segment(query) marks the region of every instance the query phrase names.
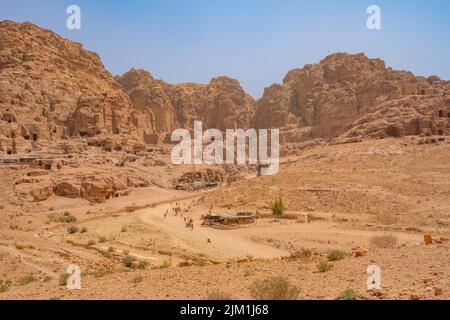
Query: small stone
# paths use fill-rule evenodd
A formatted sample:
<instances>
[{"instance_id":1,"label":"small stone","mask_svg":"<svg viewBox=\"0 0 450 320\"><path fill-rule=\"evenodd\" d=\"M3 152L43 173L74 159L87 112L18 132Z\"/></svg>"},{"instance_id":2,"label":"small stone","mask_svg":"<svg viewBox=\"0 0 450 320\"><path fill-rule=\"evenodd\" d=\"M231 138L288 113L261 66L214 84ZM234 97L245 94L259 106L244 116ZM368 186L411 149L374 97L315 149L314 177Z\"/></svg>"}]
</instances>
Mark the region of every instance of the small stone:
<instances>
[{"instance_id":1,"label":"small stone","mask_svg":"<svg viewBox=\"0 0 450 320\"><path fill-rule=\"evenodd\" d=\"M302 253L302 257L305 258L311 258L312 256L312 251L310 250L304 250Z\"/></svg>"},{"instance_id":2,"label":"small stone","mask_svg":"<svg viewBox=\"0 0 450 320\"><path fill-rule=\"evenodd\" d=\"M421 299L420 295L415 293L411 293L410 295L410 299L414 301L420 300Z\"/></svg>"},{"instance_id":3,"label":"small stone","mask_svg":"<svg viewBox=\"0 0 450 320\"><path fill-rule=\"evenodd\" d=\"M435 288L434 296L435 294L435 296L439 296L443 295L443 289L441 288Z\"/></svg>"},{"instance_id":4,"label":"small stone","mask_svg":"<svg viewBox=\"0 0 450 320\"><path fill-rule=\"evenodd\" d=\"M424 235L424 241L426 245L429 245L433 243L433 239L431 235Z\"/></svg>"},{"instance_id":5,"label":"small stone","mask_svg":"<svg viewBox=\"0 0 450 320\"><path fill-rule=\"evenodd\" d=\"M360 249L356 251L355 250L354 254L356 258L365 256L367 253L364 249Z\"/></svg>"},{"instance_id":6,"label":"small stone","mask_svg":"<svg viewBox=\"0 0 450 320\"><path fill-rule=\"evenodd\" d=\"M248 263L249 261L249 259L245 258L237 260L238 265L239 264Z\"/></svg>"},{"instance_id":7,"label":"small stone","mask_svg":"<svg viewBox=\"0 0 450 320\"><path fill-rule=\"evenodd\" d=\"M184 262L180 262L179 265L179 267L189 267L191 264L189 262L185 261Z\"/></svg>"}]
</instances>

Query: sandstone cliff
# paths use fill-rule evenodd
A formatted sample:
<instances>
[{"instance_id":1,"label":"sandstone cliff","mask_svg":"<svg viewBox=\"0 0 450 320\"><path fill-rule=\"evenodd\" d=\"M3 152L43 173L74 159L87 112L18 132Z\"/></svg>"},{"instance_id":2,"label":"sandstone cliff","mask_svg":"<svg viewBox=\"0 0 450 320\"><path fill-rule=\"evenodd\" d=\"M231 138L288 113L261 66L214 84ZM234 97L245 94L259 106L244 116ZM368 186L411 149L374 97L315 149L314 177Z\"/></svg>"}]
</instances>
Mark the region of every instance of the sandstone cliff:
<instances>
[{"instance_id":1,"label":"sandstone cliff","mask_svg":"<svg viewBox=\"0 0 450 320\"><path fill-rule=\"evenodd\" d=\"M368 58L363 54L352 55L343 53L339 53L328 56L318 64L310 65L289 72L281 85L276 84L266 89L263 97L258 101L255 119L255 125L260 128L282 128L284 138L288 142L300 142L318 138L332 139L346 133L347 136L370 137L413 135L425 133L436 134L448 134L448 121L441 115L448 114L449 103L448 98L450 85L436 77L427 78L414 76L411 72L396 71L386 67L382 60ZM370 125L369 122L376 119L377 123ZM366 129L362 130L364 124Z\"/></svg>"},{"instance_id":2,"label":"sandstone cliff","mask_svg":"<svg viewBox=\"0 0 450 320\"><path fill-rule=\"evenodd\" d=\"M129 134L135 129L133 123L133 109L128 97L103 66L98 55L83 49L81 45L64 39L52 32L28 23L21 24L9 21L1 21L0 27L0 150L7 153L14 153L19 150L28 149L42 141L49 141L63 138L104 134Z\"/></svg>"},{"instance_id":3,"label":"sandstone cliff","mask_svg":"<svg viewBox=\"0 0 450 320\"><path fill-rule=\"evenodd\" d=\"M143 148L141 143L154 144L166 142L174 129L183 128L192 129L194 120L201 120L206 128L280 128L282 142L297 144L317 139L339 143L359 141L365 138L401 137L407 135L450 135L450 82L441 80L437 77L418 77L409 72L392 70L381 60L368 58L363 54L336 53L327 57L319 63L290 71L281 84L275 84L266 89L262 98L256 101L243 90L238 81L227 77L217 77L207 84L169 84L154 78L149 72L133 69L121 76L114 78L103 66L98 55L83 49L81 45L62 38L54 33L31 24L2 21L0 25L0 150L2 154L29 153L40 148L42 142L52 143L61 139L89 138L88 145L101 147L111 151L121 151L125 139L131 148Z\"/></svg>"},{"instance_id":4,"label":"sandstone cliff","mask_svg":"<svg viewBox=\"0 0 450 320\"><path fill-rule=\"evenodd\" d=\"M206 128L215 128L223 130L229 128L246 128L250 127L254 113L254 100L243 90L238 81L227 77L219 77L211 80L210 84L196 84L192 83L182 84L168 84L160 80L155 80L149 72L133 69L123 75L115 78L129 95L134 107L142 113L153 125L155 134L169 135L176 128L192 129L194 120L202 121Z\"/></svg>"}]
</instances>

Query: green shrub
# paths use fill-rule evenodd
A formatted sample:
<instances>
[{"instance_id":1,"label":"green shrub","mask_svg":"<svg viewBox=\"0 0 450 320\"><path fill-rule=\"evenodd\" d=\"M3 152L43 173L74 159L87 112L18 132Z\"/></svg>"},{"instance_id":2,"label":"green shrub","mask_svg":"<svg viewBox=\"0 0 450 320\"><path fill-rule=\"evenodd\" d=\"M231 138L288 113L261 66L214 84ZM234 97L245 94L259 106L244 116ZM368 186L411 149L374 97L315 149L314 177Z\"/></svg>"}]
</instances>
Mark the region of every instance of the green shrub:
<instances>
[{"instance_id":1,"label":"green shrub","mask_svg":"<svg viewBox=\"0 0 450 320\"><path fill-rule=\"evenodd\" d=\"M332 250L327 256L328 260L331 261L336 261L343 260L347 255L347 253L343 251L339 250Z\"/></svg>"},{"instance_id":2,"label":"green shrub","mask_svg":"<svg viewBox=\"0 0 450 320\"><path fill-rule=\"evenodd\" d=\"M70 234L74 234L78 232L79 230L77 226L73 225L72 225L68 227L68 231L66 231Z\"/></svg>"},{"instance_id":3,"label":"green shrub","mask_svg":"<svg viewBox=\"0 0 450 320\"><path fill-rule=\"evenodd\" d=\"M357 295L355 291L351 289L345 290L347 291L342 292L339 298L339 300L355 300L357 299Z\"/></svg>"},{"instance_id":4,"label":"green shrub","mask_svg":"<svg viewBox=\"0 0 450 320\"><path fill-rule=\"evenodd\" d=\"M77 218L75 216L71 215L65 215L64 218L64 222L69 223L73 223L77 221Z\"/></svg>"},{"instance_id":5,"label":"green shrub","mask_svg":"<svg viewBox=\"0 0 450 320\"><path fill-rule=\"evenodd\" d=\"M87 227L82 227L80 233L86 233L88 231Z\"/></svg>"},{"instance_id":6,"label":"green shrub","mask_svg":"<svg viewBox=\"0 0 450 320\"><path fill-rule=\"evenodd\" d=\"M256 300L295 300L298 298L300 291L297 287L289 282L286 278L280 277L273 277L263 280L255 281L252 285L250 289L251 297Z\"/></svg>"},{"instance_id":7,"label":"green shrub","mask_svg":"<svg viewBox=\"0 0 450 320\"><path fill-rule=\"evenodd\" d=\"M333 267L333 264L327 263L329 262L321 261L323 262L319 262L317 265L318 270L323 273L326 272L330 271Z\"/></svg>"},{"instance_id":8,"label":"green shrub","mask_svg":"<svg viewBox=\"0 0 450 320\"><path fill-rule=\"evenodd\" d=\"M0 293L4 293L5 292L9 289L9 285L8 282L4 282L3 280L0 280Z\"/></svg>"},{"instance_id":9,"label":"green shrub","mask_svg":"<svg viewBox=\"0 0 450 320\"><path fill-rule=\"evenodd\" d=\"M136 258L132 256L128 255L127 255L123 257L122 262L124 266L128 268L132 268L133 266L134 261L136 261Z\"/></svg>"},{"instance_id":10,"label":"green shrub","mask_svg":"<svg viewBox=\"0 0 450 320\"><path fill-rule=\"evenodd\" d=\"M66 286L69 278L70 276L70 274L64 273L65 274L61 274L59 278L59 285L62 286Z\"/></svg>"},{"instance_id":11,"label":"green shrub","mask_svg":"<svg viewBox=\"0 0 450 320\"><path fill-rule=\"evenodd\" d=\"M149 265L148 261L144 260L140 260L138 264L138 268L143 270L147 268L146 267Z\"/></svg>"},{"instance_id":12,"label":"green shrub","mask_svg":"<svg viewBox=\"0 0 450 320\"><path fill-rule=\"evenodd\" d=\"M30 274L31 275L28 275L24 277L19 280L19 285L24 286L36 281L36 279L34 275Z\"/></svg>"},{"instance_id":13,"label":"green shrub","mask_svg":"<svg viewBox=\"0 0 450 320\"><path fill-rule=\"evenodd\" d=\"M278 216L282 216L284 213L285 209L282 198L280 196L279 198L275 200L275 201L271 203L271 207L273 215Z\"/></svg>"},{"instance_id":14,"label":"green shrub","mask_svg":"<svg viewBox=\"0 0 450 320\"><path fill-rule=\"evenodd\" d=\"M232 300L231 294L220 291L209 292L206 298L207 301L223 301Z\"/></svg>"}]
</instances>

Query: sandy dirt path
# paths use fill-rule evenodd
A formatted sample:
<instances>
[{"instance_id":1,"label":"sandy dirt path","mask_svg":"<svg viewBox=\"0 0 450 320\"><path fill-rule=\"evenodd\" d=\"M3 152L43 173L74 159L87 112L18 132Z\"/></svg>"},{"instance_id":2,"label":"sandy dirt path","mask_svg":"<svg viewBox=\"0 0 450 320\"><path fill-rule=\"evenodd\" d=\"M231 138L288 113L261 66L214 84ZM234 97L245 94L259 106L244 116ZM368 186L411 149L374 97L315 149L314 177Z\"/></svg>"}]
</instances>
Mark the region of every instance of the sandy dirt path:
<instances>
[{"instance_id":1,"label":"sandy dirt path","mask_svg":"<svg viewBox=\"0 0 450 320\"><path fill-rule=\"evenodd\" d=\"M244 236L247 228L240 229L238 234L232 230L224 231L201 226L200 216L202 212L195 210L192 212L176 216L172 212L172 207L170 203L166 203L155 207L142 210L139 216L141 221L152 226L171 236L172 245L181 248L193 253L200 253L206 256L214 259L225 260L250 256L257 258L274 258L288 255L287 251L278 249L267 245L257 243L253 241L248 237ZM194 229L186 228L184 220L185 216L194 219ZM167 210L169 213L166 219L164 216ZM187 205L188 203L182 201L181 205ZM210 243L207 242L210 238Z\"/></svg>"}]
</instances>

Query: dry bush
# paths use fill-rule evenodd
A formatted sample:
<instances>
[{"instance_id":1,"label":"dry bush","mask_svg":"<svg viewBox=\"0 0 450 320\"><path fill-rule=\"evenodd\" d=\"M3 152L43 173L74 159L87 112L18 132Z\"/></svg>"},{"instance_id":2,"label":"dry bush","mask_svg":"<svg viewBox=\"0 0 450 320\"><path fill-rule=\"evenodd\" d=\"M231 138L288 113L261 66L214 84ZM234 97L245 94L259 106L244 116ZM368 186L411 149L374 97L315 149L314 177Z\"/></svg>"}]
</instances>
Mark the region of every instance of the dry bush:
<instances>
[{"instance_id":1,"label":"dry bush","mask_svg":"<svg viewBox=\"0 0 450 320\"><path fill-rule=\"evenodd\" d=\"M329 271L333 268L333 264L327 263L329 262L322 261L317 264L317 270L318 268L319 272L324 273Z\"/></svg>"},{"instance_id":2,"label":"dry bush","mask_svg":"<svg viewBox=\"0 0 450 320\"><path fill-rule=\"evenodd\" d=\"M327 256L328 260L331 261L339 261L344 259L348 254L346 252L339 250L332 250Z\"/></svg>"},{"instance_id":3,"label":"dry bush","mask_svg":"<svg viewBox=\"0 0 450 320\"><path fill-rule=\"evenodd\" d=\"M149 266L149 262L145 260L140 260L138 263L138 268L144 270Z\"/></svg>"},{"instance_id":4,"label":"dry bush","mask_svg":"<svg viewBox=\"0 0 450 320\"><path fill-rule=\"evenodd\" d=\"M37 280L36 277L32 274L31 274L19 279L19 281L18 282L20 286L24 286L36 281Z\"/></svg>"},{"instance_id":5,"label":"dry bush","mask_svg":"<svg viewBox=\"0 0 450 320\"><path fill-rule=\"evenodd\" d=\"M70 274L66 273L62 274L61 274L59 278L59 282L58 280L60 286L66 286L69 278L70 276Z\"/></svg>"},{"instance_id":6,"label":"dry bush","mask_svg":"<svg viewBox=\"0 0 450 320\"><path fill-rule=\"evenodd\" d=\"M300 290L294 285L290 283L288 279L281 277L272 277L264 280L255 281L252 285L250 289L250 293L252 298L256 300L297 300Z\"/></svg>"},{"instance_id":7,"label":"dry bush","mask_svg":"<svg viewBox=\"0 0 450 320\"><path fill-rule=\"evenodd\" d=\"M4 293L5 292L9 289L10 284L7 280L6 282L0 279L0 293Z\"/></svg>"},{"instance_id":8,"label":"dry bush","mask_svg":"<svg viewBox=\"0 0 450 320\"><path fill-rule=\"evenodd\" d=\"M133 264L136 260L136 258L127 254L127 255L124 256L122 260L122 264L126 267L128 268L132 268L133 266Z\"/></svg>"},{"instance_id":9,"label":"dry bush","mask_svg":"<svg viewBox=\"0 0 450 320\"><path fill-rule=\"evenodd\" d=\"M285 207L283 201L281 197L280 197L273 202L272 202L270 206L272 211L272 214L275 216L279 216L279 217L283 216L285 209Z\"/></svg>"},{"instance_id":10,"label":"dry bush","mask_svg":"<svg viewBox=\"0 0 450 320\"><path fill-rule=\"evenodd\" d=\"M373 247L385 249L392 249L398 246L398 238L392 235L384 235L382 236L375 236L370 239L370 245Z\"/></svg>"},{"instance_id":11,"label":"dry bush","mask_svg":"<svg viewBox=\"0 0 450 320\"><path fill-rule=\"evenodd\" d=\"M138 276L134 278L130 281L134 284L138 284L142 282L143 281L143 277L142 276Z\"/></svg>"},{"instance_id":12,"label":"dry bush","mask_svg":"<svg viewBox=\"0 0 450 320\"><path fill-rule=\"evenodd\" d=\"M215 292L210 292L206 298L207 301L223 301L232 300L232 299L231 295L225 292L221 291L213 291Z\"/></svg>"},{"instance_id":13,"label":"dry bush","mask_svg":"<svg viewBox=\"0 0 450 320\"><path fill-rule=\"evenodd\" d=\"M79 230L77 226L73 225L71 225L70 227L69 225L68 231L67 229L68 234L74 234L78 232Z\"/></svg>"},{"instance_id":14,"label":"dry bush","mask_svg":"<svg viewBox=\"0 0 450 320\"><path fill-rule=\"evenodd\" d=\"M349 289L341 293L340 297L339 295L339 300L355 300L357 299L357 295L355 291L353 289Z\"/></svg>"},{"instance_id":15,"label":"dry bush","mask_svg":"<svg viewBox=\"0 0 450 320\"><path fill-rule=\"evenodd\" d=\"M164 269L169 268L172 264L172 262L168 260L164 260L162 264L160 265L160 269Z\"/></svg>"}]
</instances>

